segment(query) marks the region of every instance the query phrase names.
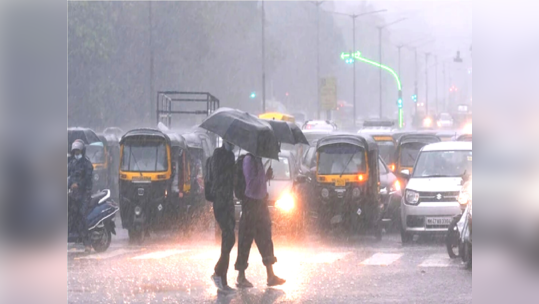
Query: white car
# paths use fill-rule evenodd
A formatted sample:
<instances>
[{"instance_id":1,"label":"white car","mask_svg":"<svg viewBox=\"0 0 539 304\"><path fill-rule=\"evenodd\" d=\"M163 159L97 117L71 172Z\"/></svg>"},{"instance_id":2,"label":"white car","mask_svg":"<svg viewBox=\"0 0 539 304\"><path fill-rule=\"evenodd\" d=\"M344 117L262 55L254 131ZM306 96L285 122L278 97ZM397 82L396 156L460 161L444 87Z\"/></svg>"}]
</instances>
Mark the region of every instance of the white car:
<instances>
[{"instance_id":1,"label":"white car","mask_svg":"<svg viewBox=\"0 0 539 304\"><path fill-rule=\"evenodd\" d=\"M302 130L318 130L329 131L333 131L337 130L337 128L336 124L330 121L318 120L312 120L304 123L303 127L302 125Z\"/></svg>"},{"instance_id":2,"label":"white car","mask_svg":"<svg viewBox=\"0 0 539 304\"><path fill-rule=\"evenodd\" d=\"M453 216L462 213L457 199L462 185L462 175L467 174L472 174L472 142L440 142L424 146L420 151L411 176L407 169L400 172L408 179L401 202L401 238L403 244L411 241L414 234L446 233Z\"/></svg>"},{"instance_id":3,"label":"white car","mask_svg":"<svg viewBox=\"0 0 539 304\"><path fill-rule=\"evenodd\" d=\"M440 128L452 128L453 126L453 120L450 114L446 113L441 113L437 121L437 126Z\"/></svg>"}]
</instances>

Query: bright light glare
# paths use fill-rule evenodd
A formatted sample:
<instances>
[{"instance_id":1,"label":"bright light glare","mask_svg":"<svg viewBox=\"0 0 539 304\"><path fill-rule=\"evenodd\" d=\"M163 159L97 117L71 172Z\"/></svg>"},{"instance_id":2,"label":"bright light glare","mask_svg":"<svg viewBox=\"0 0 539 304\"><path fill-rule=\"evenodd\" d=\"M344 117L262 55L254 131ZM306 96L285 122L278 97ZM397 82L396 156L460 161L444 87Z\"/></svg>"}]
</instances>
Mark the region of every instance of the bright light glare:
<instances>
[{"instance_id":1,"label":"bright light glare","mask_svg":"<svg viewBox=\"0 0 539 304\"><path fill-rule=\"evenodd\" d=\"M400 183L397 179L394 184L394 188L396 191L400 191L401 189Z\"/></svg>"},{"instance_id":2,"label":"bright light glare","mask_svg":"<svg viewBox=\"0 0 539 304\"><path fill-rule=\"evenodd\" d=\"M464 132L464 133L468 134L472 134L472 124L470 123L468 124L466 124L463 130Z\"/></svg>"},{"instance_id":3,"label":"bright light glare","mask_svg":"<svg viewBox=\"0 0 539 304\"><path fill-rule=\"evenodd\" d=\"M275 203L275 207L284 211L287 212L291 211L294 208L295 204L294 197L288 192L284 192L281 196Z\"/></svg>"},{"instance_id":4,"label":"bright light glare","mask_svg":"<svg viewBox=\"0 0 539 304\"><path fill-rule=\"evenodd\" d=\"M432 125L432 119L430 117L426 117L428 118L425 118L423 122L424 126L429 127Z\"/></svg>"}]
</instances>

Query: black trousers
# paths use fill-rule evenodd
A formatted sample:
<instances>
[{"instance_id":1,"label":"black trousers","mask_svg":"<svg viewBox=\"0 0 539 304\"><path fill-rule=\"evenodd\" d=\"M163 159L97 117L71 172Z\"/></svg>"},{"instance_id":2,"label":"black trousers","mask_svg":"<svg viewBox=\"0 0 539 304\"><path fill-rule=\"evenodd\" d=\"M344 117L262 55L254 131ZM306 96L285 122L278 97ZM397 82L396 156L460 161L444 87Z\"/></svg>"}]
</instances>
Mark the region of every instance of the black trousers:
<instances>
[{"instance_id":1,"label":"black trousers","mask_svg":"<svg viewBox=\"0 0 539 304\"><path fill-rule=\"evenodd\" d=\"M91 242L88 230L88 224L87 226L86 216L88 215L90 206L89 207L90 201L90 196L84 195L76 198L75 202L77 206L77 210L78 214L77 219L77 231L79 236L82 240L84 246L91 246Z\"/></svg>"},{"instance_id":2,"label":"black trousers","mask_svg":"<svg viewBox=\"0 0 539 304\"><path fill-rule=\"evenodd\" d=\"M230 253L235 243L235 236L234 231L235 227L234 208L233 199L227 200L216 199L213 210L215 218L221 230L221 235L222 239L221 244L221 255L214 269L215 270L215 274L223 278L223 284L228 283L226 278L230 260Z\"/></svg>"},{"instance_id":3,"label":"black trousers","mask_svg":"<svg viewBox=\"0 0 539 304\"><path fill-rule=\"evenodd\" d=\"M255 200L248 198L242 202L242 213L239 225L238 256L235 265L235 270L243 271L248 268L248 262L251 246L254 239L262 258L264 266L273 265L277 260L274 255L274 248L272 240L271 220L267 202L266 200Z\"/></svg>"}]
</instances>

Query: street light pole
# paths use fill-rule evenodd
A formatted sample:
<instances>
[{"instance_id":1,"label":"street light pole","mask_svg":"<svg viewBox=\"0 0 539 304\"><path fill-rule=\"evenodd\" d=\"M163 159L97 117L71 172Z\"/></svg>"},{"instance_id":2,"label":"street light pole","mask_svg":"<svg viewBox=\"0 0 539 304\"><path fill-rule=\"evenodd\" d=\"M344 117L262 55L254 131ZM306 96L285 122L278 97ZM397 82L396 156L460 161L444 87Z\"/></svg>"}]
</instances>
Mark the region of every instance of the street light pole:
<instances>
[{"instance_id":1,"label":"street light pole","mask_svg":"<svg viewBox=\"0 0 539 304\"><path fill-rule=\"evenodd\" d=\"M426 93L426 98L425 103L426 109L426 113L427 117L429 114L429 110L428 89L428 58L430 54L431 53L425 53L425 59L426 63L425 68L425 75Z\"/></svg>"},{"instance_id":2,"label":"street light pole","mask_svg":"<svg viewBox=\"0 0 539 304\"><path fill-rule=\"evenodd\" d=\"M439 112L438 103L438 57L439 56L435 55L435 98L436 114L440 113Z\"/></svg>"},{"instance_id":3,"label":"street light pole","mask_svg":"<svg viewBox=\"0 0 539 304\"><path fill-rule=\"evenodd\" d=\"M382 118L383 113L382 98L382 69L379 69L379 117ZM379 33L379 61L381 65L382 63L382 27L378 27Z\"/></svg>"},{"instance_id":4,"label":"street light pole","mask_svg":"<svg viewBox=\"0 0 539 304\"><path fill-rule=\"evenodd\" d=\"M401 22L407 19L408 18L402 18L393 22L380 26L377 27L379 31L379 61L381 65L382 63L382 30L387 27L394 24ZM379 117L382 118L382 112L383 108L382 101L382 72L380 69L379 76L379 88L380 110Z\"/></svg>"},{"instance_id":5,"label":"street light pole","mask_svg":"<svg viewBox=\"0 0 539 304\"><path fill-rule=\"evenodd\" d=\"M317 55L317 104L317 119L320 119L321 106L320 103L320 50L319 46L320 38L319 40L320 30L320 5L321 5L323 1L318 1L317 3L316 1L317 11L317 39L316 43Z\"/></svg>"},{"instance_id":6,"label":"street light pole","mask_svg":"<svg viewBox=\"0 0 539 304\"><path fill-rule=\"evenodd\" d=\"M154 78L154 56L152 38L152 32L153 34L152 27L152 1L149 1L149 36L150 58L150 93L149 91L150 100L149 98L150 104L150 117L157 111L157 107L154 113L154 102L152 102L154 91L154 82L153 84Z\"/></svg>"},{"instance_id":7,"label":"street light pole","mask_svg":"<svg viewBox=\"0 0 539 304\"><path fill-rule=\"evenodd\" d=\"M266 113L265 84L265 33L265 17L264 4L264 0L262 0L262 8L261 12L262 12L261 18L262 22L262 113Z\"/></svg>"},{"instance_id":8,"label":"street light pole","mask_svg":"<svg viewBox=\"0 0 539 304\"><path fill-rule=\"evenodd\" d=\"M381 10L372 11L368 12L359 14L349 14L331 11L330 13L342 15L347 16L352 18L353 24L353 49L351 52L351 54L357 51L355 48L355 19L359 17L378 13L384 12L388 11L385 8ZM356 113L357 115L356 106L356 76L355 59L353 62L353 111L354 115L353 119L354 127L356 126Z\"/></svg>"}]
</instances>

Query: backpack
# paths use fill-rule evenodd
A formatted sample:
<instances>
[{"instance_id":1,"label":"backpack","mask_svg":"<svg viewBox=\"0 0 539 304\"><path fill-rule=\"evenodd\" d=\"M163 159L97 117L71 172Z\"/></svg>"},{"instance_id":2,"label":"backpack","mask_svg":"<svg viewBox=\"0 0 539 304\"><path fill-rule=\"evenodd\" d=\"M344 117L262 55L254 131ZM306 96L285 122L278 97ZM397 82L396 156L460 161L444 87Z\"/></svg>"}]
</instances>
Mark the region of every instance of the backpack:
<instances>
[{"instance_id":1,"label":"backpack","mask_svg":"<svg viewBox=\"0 0 539 304\"><path fill-rule=\"evenodd\" d=\"M243 200L247 197L245 196L246 184L245 177L243 171L243 161L246 155L250 155L248 154L244 155L240 155L237 160L235 164L234 171L234 193L236 198L240 200Z\"/></svg>"},{"instance_id":2,"label":"backpack","mask_svg":"<svg viewBox=\"0 0 539 304\"><path fill-rule=\"evenodd\" d=\"M206 165L204 177L204 185L205 199L210 202L214 202L215 200L215 194L212 190L213 186L211 162L213 157L208 157L206 161Z\"/></svg>"}]
</instances>

